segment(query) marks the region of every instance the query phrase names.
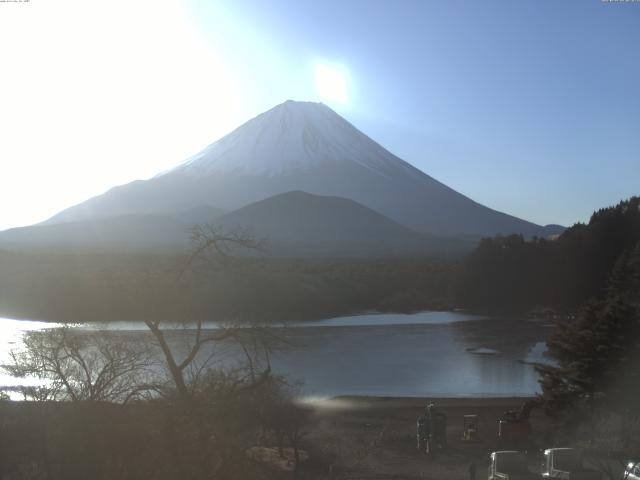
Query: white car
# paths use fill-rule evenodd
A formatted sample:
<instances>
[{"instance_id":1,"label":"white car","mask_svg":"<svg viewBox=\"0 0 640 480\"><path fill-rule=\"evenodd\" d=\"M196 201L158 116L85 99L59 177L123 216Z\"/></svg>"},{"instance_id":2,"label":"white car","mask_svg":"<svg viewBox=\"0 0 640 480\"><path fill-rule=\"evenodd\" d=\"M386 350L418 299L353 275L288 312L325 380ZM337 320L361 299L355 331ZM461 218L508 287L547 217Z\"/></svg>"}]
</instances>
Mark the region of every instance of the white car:
<instances>
[{"instance_id":1,"label":"white car","mask_svg":"<svg viewBox=\"0 0 640 480\"><path fill-rule=\"evenodd\" d=\"M497 451L490 454L490 464L488 470L488 480L538 480L539 476L533 473L528 470L528 462L526 453L516 451Z\"/></svg>"},{"instance_id":2,"label":"white car","mask_svg":"<svg viewBox=\"0 0 640 480\"><path fill-rule=\"evenodd\" d=\"M544 451L544 457L541 472L542 476L542 480L558 479L563 480L601 480L601 473L597 471L585 468L583 464L582 452L573 448L552 448Z\"/></svg>"},{"instance_id":3,"label":"white car","mask_svg":"<svg viewBox=\"0 0 640 480\"><path fill-rule=\"evenodd\" d=\"M634 462L629 462L626 467L622 477L623 480L640 480L640 462L636 461Z\"/></svg>"}]
</instances>

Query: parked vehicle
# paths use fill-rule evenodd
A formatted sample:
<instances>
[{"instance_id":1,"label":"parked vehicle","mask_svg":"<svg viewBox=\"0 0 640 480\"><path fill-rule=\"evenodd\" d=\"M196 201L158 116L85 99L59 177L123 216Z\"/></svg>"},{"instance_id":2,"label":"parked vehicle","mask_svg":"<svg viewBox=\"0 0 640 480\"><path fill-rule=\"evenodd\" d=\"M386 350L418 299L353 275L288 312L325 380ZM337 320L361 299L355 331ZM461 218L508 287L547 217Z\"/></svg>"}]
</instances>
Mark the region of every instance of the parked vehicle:
<instances>
[{"instance_id":1,"label":"parked vehicle","mask_svg":"<svg viewBox=\"0 0 640 480\"><path fill-rule=\"evenodd\" d=\"M426 416L422 415L422 416L418 417L416 423L416 431L417 447L418 451L422 452L426 452L426 448L428 437L428 429L426 421Z\"/></svg>"},{"instance_id":2,"label":"parked vehicle","mask_svg":"<svg viewBox=\"0 0 640 480\"><path fill-rule=\"evenodd\" d=\"M438 411L435 404L431 403L426 407L425 414L417 419L417 446L419 450L427 454L432 454L437 450L445 450L447 446L446 428L447 420L444 412Z\"/></svg>"},{"instance_id":3,"label":"parked vehicle","mask_svg":"<svg viewBox=\"0 0 640 480\"><path fill-rule=\"evenodd\" d=\"M498 423L498 445L503 448L509 448L526 449L530 442L531 432L531 427L528 419L521 419L509 413L511 412L506 412Z\"/></svg>"},{"instance_id":4,"label":"parked vehicle","mask_svg":"<svg viewBox=\"0 0 640 480\"><path fill-rule=\"evenodd\" d=\"M623 473L622 480L640 480L640 461L630 461L627 465Z\"/></svg>"},{"instance_id":5,"label":"parked vehicle","mask_svg":"<svg viewBox=\"0 0 640 480\"><path fill-rule=\"evenodd\" d=\"M579 450L571 448L552 448L544 451L544 457L541 471L543 480L545 479L554 478L566 480L600 480L602 474L597 471L585 468L583 464L582 454Z\"/></svg>"},{"instance_id":6,"label":"parked vehicle","mask_svg":"<svg viewBox=\"0 0 640 480\"><path fill-rule=\"evenodd\" d=\"M488 470L488 480L538 480L539 476L528 470L527 454L517 451L497 451L490 454L490 464Z\"/></svg>"},{"instance_id":7,"label":"parked vehicle","mask_svg":"<svg viewBox=\"0 0 640 480\"><path fill-rule=\"evenodd\" d=\"M540 401L538 398L525 401L520 410L509 410L503 414L498 423L498 444L500 448L508 449L527 450L532 447L532 430L529 418L532 410L540 406Z\"/></svg>"},{"instance_id":8,"label":"parked vehicle","mask_svg":"<svg viewBox=\"0 0 640 480\"><path fill-rule=\"evenodd\" d=\"M475 442L479 441L478 426L479 422L478 415L463 415L463 424L462 441L467 442Z\"/></svg>"}]
</instances>

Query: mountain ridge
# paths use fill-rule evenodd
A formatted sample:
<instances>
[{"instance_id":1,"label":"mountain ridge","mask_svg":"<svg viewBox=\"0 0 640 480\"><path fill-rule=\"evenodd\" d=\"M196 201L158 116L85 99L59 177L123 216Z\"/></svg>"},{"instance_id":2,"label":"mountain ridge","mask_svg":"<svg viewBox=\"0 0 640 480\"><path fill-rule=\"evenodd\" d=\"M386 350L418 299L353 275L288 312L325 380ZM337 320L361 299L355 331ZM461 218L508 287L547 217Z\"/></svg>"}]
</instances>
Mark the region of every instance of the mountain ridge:
<instances>
[{"instance_id":1,"label":"mountain ridge","mask_svg":"<svg viewBox=\"0 0 640 480\"><path fill-rule=\"evenodd\" d=\"M388 151L324 104L288 101L255 117L176 167L148 180L140 180L114 188L105 193L63 211L44 223L49 223L128 214L170 214L206 204L228 211L289 191L301 190L315 195L343 197L357 202L411 229L437 235L470 235L479 236L518 233L528 236L547 236L544 227L486 207L444 185Z\"/></svg>"},{"instance_id":2,"label":"mountain ridge","mask_svg":"<svg viewBox=\"0 0 640 480\"><path fill-rule=\"evenodd\" d=\"M215 223L229 231L240 229L245 230L257 238L267 238L278 250L278 245L295 245L295 250L320 253L325 252L343 253L376 254L392 253L398 251L423 253L433 250L434 242L430 237L411 230L384 216L352 200L339 197L313 195L302 191L290 191L248 205L220 217Z\"/></svg>"},{"instance_id":3,"label":"mountain ridge","mask_svg":"<svg viewBox=\"0 0 640 480\"><path fill-rule=\"evenodd\" d=\"M207 223L226 232L242 232L260 240L266 240L268 246L261 254L274 257L359 257L368 256L383 257L412 254L444 256L470 250L474 242L434 237L411 230L355 201L338 197L319 196L300 191L292 191L267 198L222 215L209 206L191 209L173 216L148 214L140 215L126 215L89 220L21 227L0 232L0 245L29 250L47 249L88 251L141 252L150 249L157 253L185 251L190 247L190 229L197 223ZM252 252L241 252L242 256Z\"/></svg>"}]
</instances>

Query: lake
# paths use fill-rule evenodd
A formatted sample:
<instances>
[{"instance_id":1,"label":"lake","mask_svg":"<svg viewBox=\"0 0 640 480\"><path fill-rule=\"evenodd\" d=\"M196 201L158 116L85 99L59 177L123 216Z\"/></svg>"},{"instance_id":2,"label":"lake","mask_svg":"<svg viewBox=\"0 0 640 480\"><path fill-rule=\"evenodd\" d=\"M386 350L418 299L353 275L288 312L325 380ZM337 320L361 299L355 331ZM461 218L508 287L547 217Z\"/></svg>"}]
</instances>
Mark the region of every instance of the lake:
<instances>
[{"instance_id":1,"label":"lake","mask_svg":"<svg viewBox=\"0 0 640 480\"><path fill-rule=\"evenodd\" d=\"M491 318L454 312L422 312L413 314L368 314L289 324L284 332L289 345L285 350L274 353L272 363L274 371L305 383L300 388L305 397L326 397L340 395L418 396L526 396L539 391L538 378L533 366L525 362L546 362L544 342L552 327L546 323L518 318ZM25 331L50 328L53 324L0 318L0 363L6 363L10 350L19 348L21 337ZM115 322L105 325L86 325L78 328L79 332L90 332L103 327L123 335L137 335L152 339L141 322ZM176 347L189 333L177 329L170 337ZM1 374L0 384L13 385L26 383ZM216 323L209 323L206 328L216 328Z\"/></svg>"}]
</instances>

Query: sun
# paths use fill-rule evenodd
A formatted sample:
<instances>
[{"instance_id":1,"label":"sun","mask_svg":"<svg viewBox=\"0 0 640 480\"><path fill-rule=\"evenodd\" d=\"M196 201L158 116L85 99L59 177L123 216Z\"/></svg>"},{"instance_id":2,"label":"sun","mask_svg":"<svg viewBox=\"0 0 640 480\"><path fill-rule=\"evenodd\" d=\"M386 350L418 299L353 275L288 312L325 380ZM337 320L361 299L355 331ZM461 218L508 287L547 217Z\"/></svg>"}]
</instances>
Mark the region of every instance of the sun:
<instances>
[{"instance_id":1,"label":"sun","mask_svg":"<svg viewBox=\"0 0 640 480\"><path fill-rule=\"evenodd\" d=\"M342 103L346 103L348 100L347 77L345 71L340 67L321 63L317 63L314 69L316 87L319 95L326 100Z\"/></svg>"}]
</instances>

